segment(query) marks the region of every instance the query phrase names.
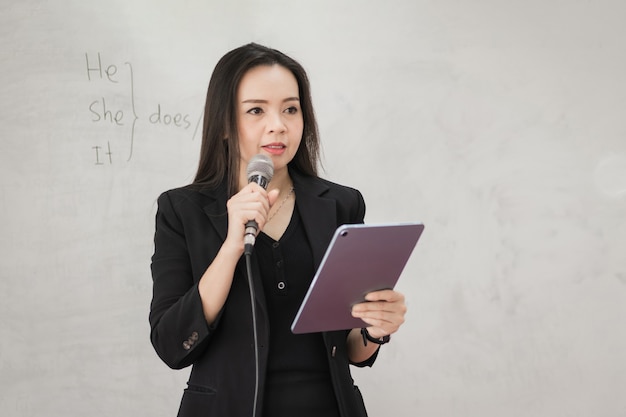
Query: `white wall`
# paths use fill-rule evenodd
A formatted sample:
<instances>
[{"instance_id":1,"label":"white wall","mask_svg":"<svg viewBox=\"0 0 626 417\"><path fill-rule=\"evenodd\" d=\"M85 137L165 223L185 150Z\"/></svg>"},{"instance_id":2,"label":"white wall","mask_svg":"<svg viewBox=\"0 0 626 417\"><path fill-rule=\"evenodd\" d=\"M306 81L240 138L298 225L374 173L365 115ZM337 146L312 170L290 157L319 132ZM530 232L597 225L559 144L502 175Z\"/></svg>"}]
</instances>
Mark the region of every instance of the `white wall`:
<instances>
[{"instance_id":1,"label":"white wall","mask_svg":"<svg viewBox=\"0 0 626 417\"><path fill-rule=\"evenodd\" d=\"M150 261L156 197L162 190L190 182L196 167L200 138L195 131L210 73L221 54L251 40L281 49L300 61L310 73L323 142L327 178L361 188L368 202L367 222L424 221L427 229L398 285L410 302L407 323L384 350L375 368L354 371L372 416L619 417L626 415L626 146L626 2L609 0L451 1L192 1L2 1L0 20L0 410L1 416L174 416L188 371L170 371L155 355L149 343L147 316L151 294ZM181 126L149 121L160 104L162 117L180 114ZM123 125L101 120L104 105ZM99 57L112 80L94 70Z\"/></svg>"}]
</instances>

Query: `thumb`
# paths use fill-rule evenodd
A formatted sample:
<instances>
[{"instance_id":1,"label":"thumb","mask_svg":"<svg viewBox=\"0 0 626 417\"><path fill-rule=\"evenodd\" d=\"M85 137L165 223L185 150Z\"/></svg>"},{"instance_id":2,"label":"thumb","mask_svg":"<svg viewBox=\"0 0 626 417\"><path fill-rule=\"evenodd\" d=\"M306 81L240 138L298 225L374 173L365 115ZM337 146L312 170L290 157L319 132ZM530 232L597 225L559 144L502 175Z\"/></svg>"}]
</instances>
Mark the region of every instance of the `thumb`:
<instances>
[{"instance_id":1,"label":"thumb","mask_svg":"<svg viewBox=\"0 0 626 417\"><path fill-rule=\"evenodd\" d=\"M268 192L268 198L270 206L271 207L276 201L280 192L280 190L278 189L272 189L272 190Z\"/></svg>"}]
</instances>

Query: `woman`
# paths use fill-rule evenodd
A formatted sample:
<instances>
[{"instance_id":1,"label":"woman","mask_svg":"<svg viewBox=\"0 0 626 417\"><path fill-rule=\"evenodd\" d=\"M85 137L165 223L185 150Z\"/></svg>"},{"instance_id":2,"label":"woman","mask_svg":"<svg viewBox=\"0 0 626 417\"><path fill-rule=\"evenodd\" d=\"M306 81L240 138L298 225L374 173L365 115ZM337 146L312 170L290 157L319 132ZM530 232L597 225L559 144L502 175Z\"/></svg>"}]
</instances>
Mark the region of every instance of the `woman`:
<instances>
[{"instance_id":1,"label":"woman","mask_svg":"<svg viewBox=\"0 0 626 417\"><path fill-rule=\"evenodd\" d=\"M317 177L319 144L308 79L302 66L281 52L251 43L227 53L216 66L208 88L200 162L194 184L164 193L159 197L156 219L155 250L152 260L153 292L150 316L152 345L165 363L176 369L194 365L180 407L179 416L333 416L350 417L367 415L361 396L351 377L348 365L371 366L380 348L402 324L406 309L403 295L390 289L367 294L367 302L355 305L352 314L369 324L369 328L300 335L291 334L290 326L337 225L364 222L365 203L359 191ZM260 380L256 384L252 318L243 242L245 223L255 219L261 231L256 240L252 263L256 302ZM267 191L255 183L248 184L246 172L247 162L258 153L271 157L275 170Z\"/></svg>"}]
</instances>

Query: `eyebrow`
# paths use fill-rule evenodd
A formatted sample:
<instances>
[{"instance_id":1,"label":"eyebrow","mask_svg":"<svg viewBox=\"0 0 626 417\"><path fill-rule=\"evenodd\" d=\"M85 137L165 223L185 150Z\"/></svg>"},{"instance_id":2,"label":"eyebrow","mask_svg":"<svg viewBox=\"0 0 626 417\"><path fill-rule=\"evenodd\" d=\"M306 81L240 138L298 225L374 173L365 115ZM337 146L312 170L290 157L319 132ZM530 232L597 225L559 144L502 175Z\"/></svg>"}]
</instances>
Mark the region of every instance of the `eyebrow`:
<instances>
[{"instance_id":1,"label":"eyebrow","mask_svg":"<svg viewBox=\"0 0 626 417\"><path fill-rule=\"evenodd\" d=\"M259 99L247 99L249 100L244 100L240 103L265 103L269 102L267 100ZM285 98L282 102L298 101L299 102L300 101L299 97L287 97L289 98Z\"/></svg>"}]
</instances>

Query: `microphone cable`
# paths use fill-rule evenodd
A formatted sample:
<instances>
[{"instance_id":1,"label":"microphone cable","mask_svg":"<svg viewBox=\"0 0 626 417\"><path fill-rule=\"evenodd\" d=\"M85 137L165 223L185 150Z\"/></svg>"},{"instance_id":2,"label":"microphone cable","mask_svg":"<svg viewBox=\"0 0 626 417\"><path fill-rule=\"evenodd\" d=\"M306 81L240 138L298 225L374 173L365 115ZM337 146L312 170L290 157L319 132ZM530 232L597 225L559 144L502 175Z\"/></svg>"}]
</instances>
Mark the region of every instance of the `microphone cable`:
<instances>
[{"instance_id":1,"label":"microphone cable","mask_svg":"<svg viewBox=\"0 0 626 417\"><path fill-rule=\"evenodd\" d=\"M256 417L258 401L259 387L259 375L260 371L257 320L256 312L255 293L252 273L251 258L258 228L257 224L254 220L250 220L245 224L244 245L244 252L246 260L246 266L251 304L253 330L255 369L255 384L252 417ZM263 154L257 154L250 159L246 171L248 183L254 182L266 190L274 174L274 166L271 158Z\"/></svg>"},{"instance_id":2,"label":"microphone cable","mask_svg":"<svg viewBox=\"0 0 626 417\"><path fill-rule=\"evenodd\" d=\"M258 334L257 326L256 307L255 299L256 299L252 276L251 259L251 251L245 251L246 267L247 274L251 304L252 318L254 347L255 369L255 382L253 406L252 417L256 417L259 388L259 366L260 368L259 359Z\"/></svg>"}]
</instances>

